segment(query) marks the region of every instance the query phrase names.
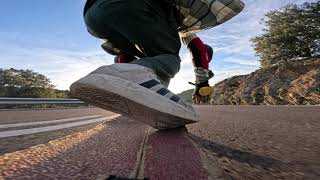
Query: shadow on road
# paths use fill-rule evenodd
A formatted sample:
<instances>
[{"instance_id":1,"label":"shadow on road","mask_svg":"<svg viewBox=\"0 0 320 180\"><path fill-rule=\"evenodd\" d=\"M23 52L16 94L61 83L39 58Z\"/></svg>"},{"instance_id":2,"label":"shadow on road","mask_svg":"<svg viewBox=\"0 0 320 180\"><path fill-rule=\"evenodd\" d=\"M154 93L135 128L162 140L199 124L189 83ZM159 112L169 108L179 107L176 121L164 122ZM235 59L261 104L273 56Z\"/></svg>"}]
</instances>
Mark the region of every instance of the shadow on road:
<instances>
[{"instance_id":1,"label":"shadow on road","mask_svg":"<svg viewBox=\"0 0 320 180\"><path fill-rule=\"evenodd\" d=\"M283 164L281 161L271 158L259 155L254 154L249 152L242 151L237 149L235 149L213 142L207 140L195 135L191 134L188 135L196 142L196 143L201 145L204 148L220 157L224 157L237 161L241 163L246 163L250 165L263 167L261 168L266 169L271 169L280 168Z\"/></svg>"}]
</instances>

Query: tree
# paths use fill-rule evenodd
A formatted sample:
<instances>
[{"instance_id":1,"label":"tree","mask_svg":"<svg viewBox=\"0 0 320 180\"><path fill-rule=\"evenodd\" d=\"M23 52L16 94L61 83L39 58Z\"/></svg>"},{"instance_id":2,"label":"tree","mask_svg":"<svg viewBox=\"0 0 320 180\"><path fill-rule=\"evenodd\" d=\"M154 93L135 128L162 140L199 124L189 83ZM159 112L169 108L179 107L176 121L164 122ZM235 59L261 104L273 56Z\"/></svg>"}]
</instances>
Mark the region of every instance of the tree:
<instances>
[{"instance_id":1,"label":"tree","mask_svg":"<svg viewBox=\"0 0 320 180\"><path fill-rule=\"evenodd\" d=\"M305 3L300 6L291 4L286 6L279 10L272 11L266 14L266 18L261 21L266 24L266 29L264 29L264 33L260 36L252 39L253 45L257 55L260 56L261 67L266 67L275 64L279 61L285 61L299 57L308 57L320 55L320 1L313 3Z\"/></svg>"},{"instance_id":2,"label":"tree","mask_svg":"<svg viewBox=\"0 0 320 180\"><path fill-rule=\"evenodd\" d=\"M47 77L41 74L34 72L30 70L17 70L12 68L10 69L0 69L0 96L11 97L22 97L45 98L51 98L62 97L61 92L57 93L50 81Z\"/></svg>"}]
</instances>

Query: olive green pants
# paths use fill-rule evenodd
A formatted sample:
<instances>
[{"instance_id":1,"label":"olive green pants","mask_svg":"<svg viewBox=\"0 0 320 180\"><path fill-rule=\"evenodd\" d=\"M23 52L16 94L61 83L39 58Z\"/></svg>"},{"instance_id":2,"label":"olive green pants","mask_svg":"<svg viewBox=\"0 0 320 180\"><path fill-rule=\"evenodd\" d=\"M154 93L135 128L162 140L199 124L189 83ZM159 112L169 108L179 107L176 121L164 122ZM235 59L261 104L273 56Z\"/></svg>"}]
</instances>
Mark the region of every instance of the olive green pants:
<instances>
[{"instance_id":1,"label":"olive green pants","mask_svg":"<svg viewBox=\"0 0 320 180\"><path fill-rule=\"evenodd\" d=\"M114 46L123 52L130 55L139 57L140 59L135 60L131 63L137 64L148 67L154 70L154 71L162 82L167 85L172 77L173 78L180 68L180 61L179 52L181 45L177 29L176 21L173 16L172 8L169 8L162 0L97 0L85 15L85 21L88 31L93 35L99 38L109 40Z\"/></svg>"}]
</instances>

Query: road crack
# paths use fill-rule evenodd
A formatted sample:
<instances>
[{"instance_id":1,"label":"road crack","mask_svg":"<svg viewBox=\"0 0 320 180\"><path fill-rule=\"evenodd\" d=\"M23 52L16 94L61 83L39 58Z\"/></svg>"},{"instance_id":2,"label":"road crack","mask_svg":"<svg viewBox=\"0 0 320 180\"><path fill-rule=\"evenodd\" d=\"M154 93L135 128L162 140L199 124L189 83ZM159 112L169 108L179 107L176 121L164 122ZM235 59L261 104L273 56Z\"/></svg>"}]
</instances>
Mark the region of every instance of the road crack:
<instances>
[{"instance_id":1,"label":"road crack","mask_svg":"<svg viewBox=\"0 0 320 180\"><path fill-rule=\"evenodd\" d=\"M149 126L148 128L145 135L143 140L141 144L141 147L138 153L137 154L137 160L136 165L134 169L130 175L129 177L135 179L144 179L144 159L146 152L146 146L149 134L150 128Z\"/></svg>"}]
</instances>

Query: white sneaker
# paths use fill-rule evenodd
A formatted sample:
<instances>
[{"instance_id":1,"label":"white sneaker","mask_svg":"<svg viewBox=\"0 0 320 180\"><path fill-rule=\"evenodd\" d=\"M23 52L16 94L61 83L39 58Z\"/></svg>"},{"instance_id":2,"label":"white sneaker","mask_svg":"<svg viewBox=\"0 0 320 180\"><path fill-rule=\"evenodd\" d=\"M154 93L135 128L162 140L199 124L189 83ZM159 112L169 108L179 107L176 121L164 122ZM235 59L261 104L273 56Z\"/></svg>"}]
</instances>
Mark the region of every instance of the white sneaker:
<instances>
[{"instance_id":1,"label":"white sneaker","mask_svg":"<svg viewBox=\"0 0 320 180\"><path fill-rule=\"evenodd\" d=\"M150 69L136 64L114 64L107 66L103 66L81 79L72 84L70 88L71 92L77 96L81 100L101 108L121 114L143 122L158 129L164 129L180 127L190 123L198 122L198 117L192 106L186 103L178 96L169 91L165 86L161 84L154 72Z\"/></svg>"}]
</instances>

